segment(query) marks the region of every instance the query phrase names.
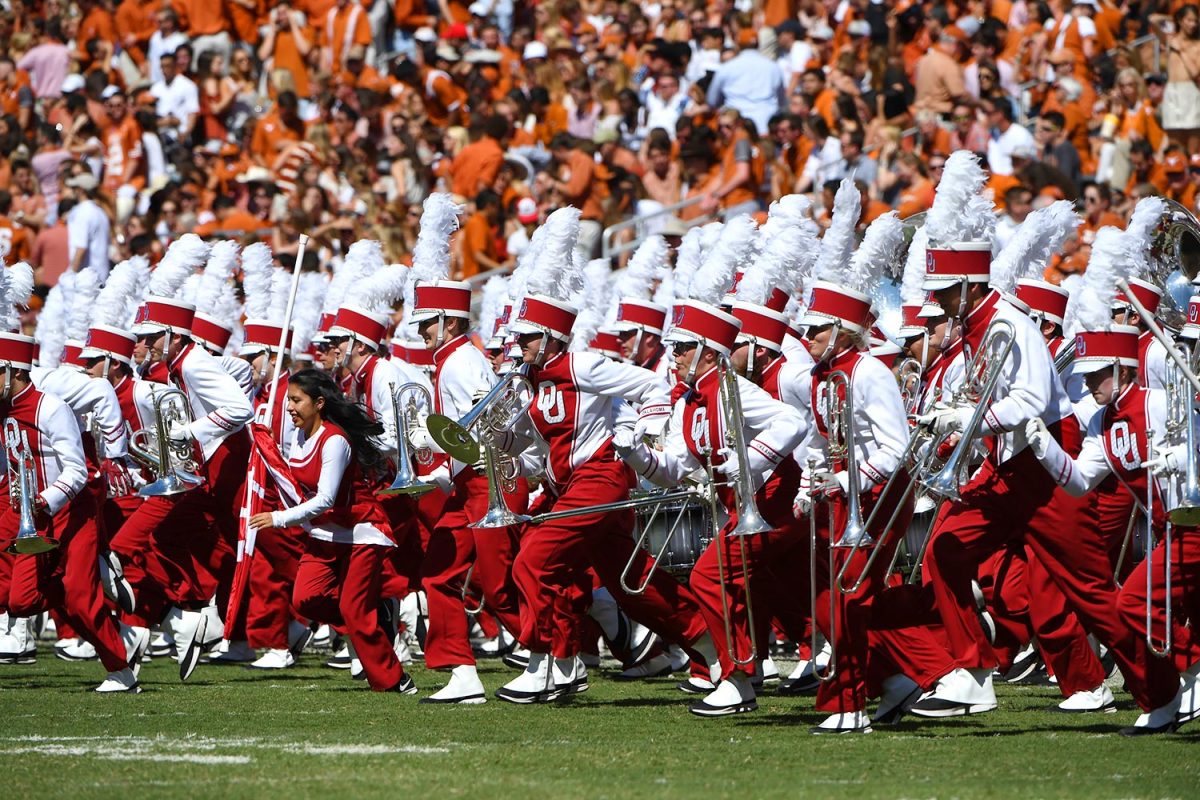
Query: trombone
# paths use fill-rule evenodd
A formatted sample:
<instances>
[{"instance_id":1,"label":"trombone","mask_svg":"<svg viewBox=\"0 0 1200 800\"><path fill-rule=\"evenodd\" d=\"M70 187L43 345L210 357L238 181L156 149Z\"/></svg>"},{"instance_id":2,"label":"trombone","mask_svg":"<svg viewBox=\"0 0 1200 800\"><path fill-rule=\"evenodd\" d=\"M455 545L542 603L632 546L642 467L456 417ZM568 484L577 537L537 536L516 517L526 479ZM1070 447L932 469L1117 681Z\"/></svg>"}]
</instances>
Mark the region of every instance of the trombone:
<instances>
[{"instance_id":1,"label":"trombone","mask_svg":"<svg viewBox=\"0 0 1200 800\"><path fill-rule=\"evenodd\" d=\"M383 496L401 495L420 496L434 490L436 486L420 480L414 467L409 438L410 431L419 425L418 410L418 398L422 398L427 408L432 406L429 390L418 382L409 382L398 387L394 382L389 384L391 394L397 441L397 472L391 484L379 493ZM430 457L429 448L420 448L416 455L418 461L427 463Z\"/></svg>"},{"instance_id":2,"label":"trombone","mask_svg":"<svg viewBox=\"0 0 1200 800\"><path fill-rule=\"evenodd\" d=\"M8 548L8 552L23 555L44 553L59 547L59 542L46 536L40 535L37 530L34 505L37 494L37 477L33 456L28 447L20 442L14 450L6 432L5 439L5 446L9 453L15 454L17 459L17 473L15 486L10 473L10 497L15 507L19 512L19 519L17 536Z\"/></svg>"},{"instance_id":3,"label":"trombone","mask_svg":"<svg viewBox=\"0 0 1200 800\"><path fill-rule=\"evenodd\" d=\"M1165 526L1164 539L1165 607L1165 629L1161 648L1156 643L1152 632L1153 606L1154 498L1156 478L1147 471L1146 508L1148 525L1145 540L1146 591L1146 630L1145 639L1150 652L1159 657L1169 657L1173 649L1172 579L1171 572L1172 524L1169 515ZM1148 429L1146 433L1147 441L1147 460L1154 458L1153 431Z\"/></svg>"},{"instance_id":4,"label":"trombone","mask_svg":"<svg viewBox=\"0 0 1200 800\"><path fill-rule=\"evenodd\" d=\"M170 440L169 431L172 424L190 425L193 420L191 408L183 392L173 387L157 392L151 389L155 424L154 430L140 429L131 435L128 447L131 454L154 472L156 480L140 488L139 495L143 497L173 496L199 487L204 483L191 441L176 443Z\"/></svg>"}]
</instances>

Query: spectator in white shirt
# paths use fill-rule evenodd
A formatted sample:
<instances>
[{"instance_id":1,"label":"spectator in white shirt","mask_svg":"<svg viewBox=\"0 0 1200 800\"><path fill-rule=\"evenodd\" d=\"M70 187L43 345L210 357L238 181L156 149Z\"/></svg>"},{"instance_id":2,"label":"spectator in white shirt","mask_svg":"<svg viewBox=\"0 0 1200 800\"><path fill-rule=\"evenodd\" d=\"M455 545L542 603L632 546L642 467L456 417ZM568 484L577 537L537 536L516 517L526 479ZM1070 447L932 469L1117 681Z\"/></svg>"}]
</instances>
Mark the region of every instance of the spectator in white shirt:
<instances>
[{"instance_id":1,"label":"spectator in white shirt","mask_svg":"<svg viewBox=\"0 0 1200 800\"><path fill-rule=\"evenodd\" d=\"M190 135L200 110L198 89L195 83L178 72L175 54L161 56L159 62L163 78L152 85L149 91L156 99L156 110L160 133L177 141L186 141Z\"/></svg>"},{"instance_id":2,"label":"spectator in white shirt","mask_svg":"<svg viewBox=\"0 0 1200 800\"><path fill-rule=\"evenodd\" d=\"M814 144L795 191L802 194L811 191L831 181L841 180L844 161L840 140L830 134L828 125L822 115L813 113L806 120L807 134Z\"/></svg>"},{"instance_id":3,"label":"spectator in white shirt","mask_svg":"<svg viewBox=\"0 0 1200 800\"><path fill-rule=\"evenodd\" d=\"M673 72L667 72L655 79L653 92L648 95L645 100L646 118L644 127L648 130L659 128L666 130L669 136L674 139L677 121L690 103L689 95L682 90L679 76Z\"/></svg>"},{"instance_id":4,"label":"spectator in white shirt","mask_svg":"<svg viewBox=\"0 0 1200 800\"><path fill-rule=\"evenodd\" d=\"M803 28L796 19L788 19L775 27L778 55L776 61L784 78L785 84L790 92L795 90L799 78L813 58L814 50L803 38Z\"/></svg>"},{"instance_id":5,"label":"spectator in white shirt","mask_svg":"<svg viewBox=\"0 0 1200 800\"><path fill-rule=\"evenodd\" d=\"M1005 98L989 98L982 103L992 131L987 150L988 165L992 173L1000 175L1010 175L1014 172L1011 156L1013 151L1021 146L1035 148L1036 144L1032 134L1022 126L1014 124L1014 111L1010 102Z\"/></svg>"},{"instance_id":6,"label":"spectator in white shirt","mask_svg":"<svg viewBox=\"0 0 1200 800\"><path fill-rule=\"evenodd\" d=\"M179 22L177 13L172 8L164 8L158 12L157 17L160 28L151 35L147 48L146 64L149 71L149 77L152 83L157 83L163 79L160 63L163 56L173 54L177 48L189 42L188 37L179 30Z\"/></svg>"},{"instance_id":7,"label":"spectator in white shirt","mask_svg":"<svg viewBox=\"0 0 1200 800\"><path fill-rule=\"evenodd\" d=\"M89 266L104 280L109 273L109 248L111 225L109 217L94 199L99 184L93 174L82 173L67 180L66 187L75 190L79 202L68 212L67 221L70 270L76 271Z\"/></svg>"}]
</instances>

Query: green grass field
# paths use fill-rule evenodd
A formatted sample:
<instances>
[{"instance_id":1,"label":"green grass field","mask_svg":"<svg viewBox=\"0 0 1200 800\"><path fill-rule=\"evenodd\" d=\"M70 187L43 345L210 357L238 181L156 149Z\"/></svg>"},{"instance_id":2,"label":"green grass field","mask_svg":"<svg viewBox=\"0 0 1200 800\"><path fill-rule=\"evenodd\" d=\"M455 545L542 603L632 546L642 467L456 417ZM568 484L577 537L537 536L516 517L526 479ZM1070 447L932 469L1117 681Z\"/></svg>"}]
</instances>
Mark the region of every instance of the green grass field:
<instances>
[{"instance_id":1,"label":"green grass field","mask_svg":"<svg viewBox=\"0 0 1200 800\"><path fill-rule=\"evenodd\" d=\"M1137 716L1128 697L1117 714L1070 716L1051 712L1059 693L1050 687L1001 687L998 712L956 720L909 722L865 736L812 737L806 729L820 719L809 698L761 697L758 713L717 720L697 719L686 712L687 698L667 679L631 684L615 683L594 669L591 690L568 705L514 707L494 700L474 707L420 707L415 696L375 695L343 672L321 667L321 655L306 655L296 669L269 676L234 667L200 666L188 684L179 683L175 663L160 659L142 668L143 693L137 696L98 696L88 691L103 677L98 663L64 664L44 645L37 665L0 667L0 758L5 766L4 797L374 797L451 796L510 798L740 797L839 798L1197 798L1200 794L1200 722L1174 735L1130 741L1115 734ZM507 681L513 672L494 661L480 663L489 691ZM418 666L412 671L419 687L435 690L445 679Z\"/></svg>"}]
</instances>

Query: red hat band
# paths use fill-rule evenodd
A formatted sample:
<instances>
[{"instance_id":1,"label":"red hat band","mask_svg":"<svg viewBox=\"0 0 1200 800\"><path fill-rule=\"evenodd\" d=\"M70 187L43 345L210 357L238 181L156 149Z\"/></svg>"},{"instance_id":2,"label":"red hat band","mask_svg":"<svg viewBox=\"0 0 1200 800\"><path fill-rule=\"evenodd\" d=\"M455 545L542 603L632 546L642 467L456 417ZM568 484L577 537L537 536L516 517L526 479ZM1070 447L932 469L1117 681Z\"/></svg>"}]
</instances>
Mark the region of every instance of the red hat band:
<instances>
[{"instance_id":1,"label":"red hat band","mask_svg":"<svg viewBox=\"0 0 1200 800\"><path fill-rule=\"evenodd\" d=\"M73 366L82 367L86 367L86 360L83 355L85 347L84 343L79 341L68 341L64 345L61 357L61 362Z\"/></svg>"},{"instance_id":2,"label":"red hat band","mask_svg":"<svg viewBox=\"0 0 1200 800\"><path fill-rule=\"evenodd\" d=\"M972 282L988 280L990 276L991 258L991 246L985 242L962 242L940 247L928 247L926 253L926 272L928 278L949 277L963 277Z\"/></svg>"},{"instance_id":3,"label":"red hat band","mask_svg":"<svg viewBox=\"0 0 1200 800\"><path fill-rule=\"evenodd\" d=\"M194 307L189 304L179 302L165 298L149 298L138 310L135 320L135 325L153 325L169 328L184 335L189 335L191 330L195 315Z\"/></svg>"},{"instance_id":4,"label":"red hat band","mask_svg":"<svg viewBox=\"0 0 1200 800\"><path fill-rule=\"evenodd\" d=\"M386 335L387 318L364 310L351 307L340 307L334 322L334 327L342 329L351 335L368 343L378 344Z\"/></svg>"},{"instance_id":5,"label":"red hat band","mask_svg":"<svg viewBox=\"0 0 1200 800\"><path fill-rule=\"evenodd\" d=\"M432 316L443 312L449 316L470 317L471 301L471 290L469 284L459 282L441 281L432 283L420 282L415 286L414 316Z\"/></svg>"},{"instance_id":6,"label":"red hat band","mask_svg":"<svg viewBox=\"0 0 1200 800\"><path fill-rule=\"evenodd\" d=\"M1123 328L1115 330L1080 332L1076 337L1076 362L1097 361L1111 362L1116 361L1125 366L1137 367L1138 363L1138 346L1139 334L1136 328Z\"/></svg>"},{"instance_id":7,"label":"red hat band","mask_svg":"<svg viewBox=\"0 0 1200 800\"><path fill-rule=\"evenodd\" d=\"M517 317L517 323L524 323L546 331L559 338L568 339L577 315L576 311L568 306L554 302L549 298L530 296L525 298Z\"/></svg>"},{"instance_id":8,"label":"red hat band","mask_svg":"<svg viewBox=\"0 0 1200 800\"><path fill-rule=\"evenodd\" d=\"M1020 280L1017 285L1015 292L1017 299L1024 303L1033 312L1061 325L1064 319L1069 293L1065 290L1043 281L1029 280Z\"/></svg>"},{"instance_id":9,"label":"red hat band","mask_svg":"<svg viewBox=\"0 0 1200 800\"><path fill-rule=\"evenodd\" d=\"M589 344L589 348L607 357L620 359L623 358L623 353L619 339L616 334L605 332L598 332Z\"/></svg>"},{"instance_id":10,"label":"red hat band","mask_svg":"<svg viewBox=\"0 0 1200 800\"><path fill-rule=\"evenodd\" d=\"M751 338L759 345L772 347L776 350L780 350L788 329L787 319L780 313L742 302L735 302L731 314L741 322L741 329L737 339Z\"/></svg>"},{"instance_id":11,"label":"red hat band","mask_svg":"<svg viewBox=\"0 0 1200 800\"><path fill-rule=\"evenodd\" d=\"M790 294L782 289L777 287L772 290L770 297L766 301L766 307L772 311L781 312L785 310L790 299Z\"/></svg>"},{"instance_id":12,"label":"red hat band","mask_svg":"<svg viewBox=\"0 0 1200 800\"><path fill-rule=\"evenodd\" d=\"M922 304L901 305L901 330L920 328L924 330L924 321L920 316L923 306Z\"/></svg>"},{"instance_id":13,"label":"red hat band","mask_svg":"<svg viewBox=\"0 0 1200 800\"><path fill-rule=\"evenodd\" d=\"M83 353L85 357L90 358L107 356L127 364L131 363L136 338L124 331L107 326L98 325L88 330Z\"/></svg>"},{"instance_id":14,"label":"red hat band","mask_svg":"<svg viewBox=\"0 0 1200 800\"><path fill-rule=\"evenodd\" d=\"M196 314L193 320L192 329L192 338L200 340L219 352L224 352L232 335L232 331L216 321L201 314Z\"/></svg>"},{"instance_id":15,"label":"red hat band","mask_svg":"<svg viewBox=\"0 0 1200 800\"><path fill-rule=\"evenodd\" d=\"M274 350L278 349L283 330L282 326L260 321L247 321L244 326L244 333L243 346L260 346ZM290 332L284 347L291 347L292 335Z\"/></svg>"},{"instance_id":16,"label":"red hat band","mask_svg":"<svg viewBox=\"0 0 1200 800\"><path fill-rule=\"evenodd\" d=\"M650 333L661 334L666 323L667 315L667 309L657 304L646 301L631 299L623 299L619 302L617 317L617 327L629 330L639 327Z\"/></svg>"},{"instance_id":17,"label":"red hat band","mask_svg":"<svg viewBox=\"0 0 1200 800\"><path fill-rule=\"evenodd\" d=\"M1163 293L1161 289L1143 280L1133 278L1128 281L1131 290L1136 299L1143 305L1150 314L1155 314ZM1118 290L1114 303L1119 304L1126 304L1130 302L1124 291Z\"/></svg>"},{"instance_id":18,"label":"red hat band","mask_svg":"<svg viewBox=\"0 0 1200 800\"><path fill-rule=\"evenodd\" d=\"M404 362L415 366L428 367L434 366L433 352L425 348L423 344L393 340L389 345L389 351L392 357Z\"/></svg>"},{"instance_id":19,"label":"red hat band","mask_svg":"<svg viewBox=\"0 0 1200 800\"><path fill-rule=\"evenodd\" d=\"M35 343L32 337L12 333L0 332L0 367L12 366L21 369L31 369L34 358Z\"/></svg>"},{"instance_id":20,"label":"red hat band","mask_svg":"<svg viewBox=\"0 0 1200 800\"><path fill-rule=\"evenodd\" d=\"M855 332L862 332L871 322L871 303L868 297L860 293L826 282L819 282L814 285L812 299L807 313L831 317L841 321L845 327Z\"/></svg>"},{"instance_id":21,"label":"red hat band","mask_svg":"<svg viewBox=\"0 0 1200 800\"><path fill-rule=\"evenodd\" d=\"M727 355L732 351L742 324L739 319L712 306L694 301L685 301L675 307L672 332L683 334L677 338L684 341L689 337L699 339L706 345Z\"/></svg>"},{"instance_id":22,"label":"red hat band","mask_svg":"<svg viewBox=\"0 0 1200 800\"><path fill-rule=\"evenodd\" d=\"M318 328L318 332L324 333L329 331L332 327L336 318L336 314L322 313L319 320Z\"/></svg>"}]
</instances>

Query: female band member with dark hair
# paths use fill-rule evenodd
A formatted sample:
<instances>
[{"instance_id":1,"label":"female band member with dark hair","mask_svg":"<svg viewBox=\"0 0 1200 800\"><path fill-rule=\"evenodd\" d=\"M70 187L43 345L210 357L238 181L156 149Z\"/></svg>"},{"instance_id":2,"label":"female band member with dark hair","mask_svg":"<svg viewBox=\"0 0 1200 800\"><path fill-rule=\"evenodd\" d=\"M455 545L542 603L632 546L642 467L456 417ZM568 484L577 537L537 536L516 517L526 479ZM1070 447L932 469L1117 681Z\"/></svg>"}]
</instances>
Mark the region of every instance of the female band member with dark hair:
<instances>
[{"instance_id":1,"label":"female band member with dark hair","mask_svg":"<svg viewBox=\"0 0 1200 800\"><path fill-rule=\"evenodd\" d=\"M256 529L300 525L308 531L309 538L296 575L292 604L305 617L341 627L348 635L373 690L415 694L416 688L398 660L379 616L381 569L388 548L394 546L386 515L367 485L366 473L386 463L374 438L384 431L381 424L371 421L362 409L347 400L329 375L309 368L293 375L288 383L287 410L297 430L288 450L291 473L308 499L293 507L252 516L249 524Z\"/></svg>"}]
</instances>

